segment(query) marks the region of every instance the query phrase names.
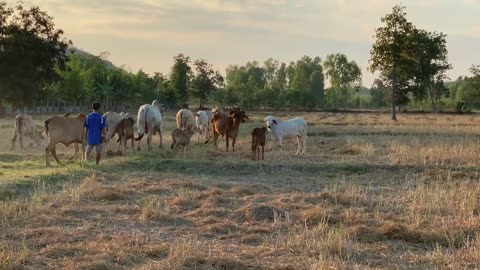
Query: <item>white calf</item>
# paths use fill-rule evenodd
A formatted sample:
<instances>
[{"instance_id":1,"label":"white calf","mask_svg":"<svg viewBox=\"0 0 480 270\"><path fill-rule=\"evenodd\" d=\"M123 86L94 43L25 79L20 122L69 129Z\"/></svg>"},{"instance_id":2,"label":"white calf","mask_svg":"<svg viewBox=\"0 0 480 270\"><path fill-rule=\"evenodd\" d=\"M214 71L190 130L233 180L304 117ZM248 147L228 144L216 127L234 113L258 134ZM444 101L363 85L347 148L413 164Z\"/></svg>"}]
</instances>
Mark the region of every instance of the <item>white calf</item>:
<instances>
[{"instance_id":1,"label":"white calf","mask_svg":"<svg viewBox=\"0 0 480 270\"><path fill-rule=\"evenodd\" d=\"M211 136L209 131L210 127L210 123L212 120L214 115L213 112L209 111L198 111L195 115L196 124L197 132L197 136L198 140L203 139L207 139Z\"/></svg>"}]
</instances>

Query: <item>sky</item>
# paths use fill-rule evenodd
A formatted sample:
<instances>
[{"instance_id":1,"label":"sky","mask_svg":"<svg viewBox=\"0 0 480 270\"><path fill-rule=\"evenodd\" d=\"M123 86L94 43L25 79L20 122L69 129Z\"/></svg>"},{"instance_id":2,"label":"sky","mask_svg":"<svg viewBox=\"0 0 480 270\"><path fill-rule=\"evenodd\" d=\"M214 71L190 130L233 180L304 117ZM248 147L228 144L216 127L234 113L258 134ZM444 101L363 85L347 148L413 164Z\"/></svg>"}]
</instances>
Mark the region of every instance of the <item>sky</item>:
<instances>
[{"instance_id":1,"label":"sky","mask_svg":"<svg viewBox=\"0 0 480 270\"><path fill-rule=\"evenodd\" d=\"M73 40L74 46L96 55L105 51L109 52L109 61L134 73L140 69L148 73L158 72L169 73L175 55L182 52L193 59L204 58L223 74L230 63L242 65L249 61L255 60L262 62L270 57L285 63L295 61L305 55L324 58L330 53L345 53L350 60L354 60L362 69L364 86L370 87L377 74L368 73L367 69L375 29L382 25L380 18L391 11L392 6L400 3L406 6L407 18L418 28L446 33L449 59L454 68L446 74L453 80L462 75L470 75L468 70L473 64L480 65L480 0L405 0L401 1L383 0L189 0L23 0L25 5L37 5L53 17L57 27L63 29L67 38ZM7 0L12 6L17 1Z\"/></svg>"}]
</instances>

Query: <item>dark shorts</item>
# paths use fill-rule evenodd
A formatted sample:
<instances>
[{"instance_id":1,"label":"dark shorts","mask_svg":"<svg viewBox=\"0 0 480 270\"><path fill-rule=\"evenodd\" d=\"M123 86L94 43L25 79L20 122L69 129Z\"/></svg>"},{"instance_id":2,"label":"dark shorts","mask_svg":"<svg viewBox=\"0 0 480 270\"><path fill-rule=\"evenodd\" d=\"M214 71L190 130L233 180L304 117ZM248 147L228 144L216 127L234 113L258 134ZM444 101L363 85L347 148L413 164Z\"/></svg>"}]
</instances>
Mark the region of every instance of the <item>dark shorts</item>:
<instances>
[{"instance_id":1,"label":"dark shorts","mask_svg":"<svg viewBox=\"0 0 480 270\"><path fill-rule=\"evenodd\" d=\"M90 153L93 149L95 146L96 152L97 154L101 153L103 149L103 144L97 144L95 145L87 145L87 150L86 148L87 153Z\"/></svg>"}]
</instances>

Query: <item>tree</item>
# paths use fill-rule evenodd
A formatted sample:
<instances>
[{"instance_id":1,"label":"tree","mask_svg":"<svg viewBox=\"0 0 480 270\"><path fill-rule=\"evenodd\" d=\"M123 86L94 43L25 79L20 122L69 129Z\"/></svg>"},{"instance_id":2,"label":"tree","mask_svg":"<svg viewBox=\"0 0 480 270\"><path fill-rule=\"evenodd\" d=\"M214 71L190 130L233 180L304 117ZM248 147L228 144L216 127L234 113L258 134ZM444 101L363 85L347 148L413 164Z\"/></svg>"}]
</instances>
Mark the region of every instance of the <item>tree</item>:
<instances>
[{"instance_id":1,"label":"tree","mask_svg":"<svg viewBox=\"0 0 480 270\"><path fill-rule=\"evenodd\" d=\"M279 93L286 90L287 88L287 68L285 63L281 63L277 70L275 72L275 77L271 83L270 82L270 87L271 87L273 91L275 91Z\"/></svg>"},{"instance_id":2,"label":"tree","mask_svg":"<svg viewBox=\"0 0 480 270\"><path fill-rule=\"evenodd\" d=\"M310 79L310 89L311 93L315 98L317 106L318 105L323 105L325 97L324 96L324 76L322 72L318 70L316 70L311 74Z\"/></svg>"},{"instance_id":3,"label":"tree","mask_svg":"<svg viewBox=\"0 0 480 270\"><path fill-rule=\"evenodd\" d=\"M204 59L199 59L194 62L195 70L196 71L191 84L191 96L199 100L199 108L202 108L202 105L206 103L208 99L212 92L216 91L223 82L223 78L218 71L214 71L212 65L207 63Z\"/></svg>"},{"instance_id":4,"label":"tree","mask_svg":"<svg viewBox=\"0 0 480 270\"><path fill-rule=\"evenodd\" d=\"M22 6L21 2L13 8L8 8L6 2L1 1L0 6L0 91L1 92L0 101L4 100L14 105L27 105L32 103L32 101L40 97L51 84L61 79L57 71L65 69L65 64L68 58L67 53L68 46L72 43L63 38L63 30L55 28L53 18L36 6L26 9Z\"/></svg>"},{"instance_id":5,"label":"tree","mask_svg":"<svg viewBox=\"0 0 480 270\"><path fill-rule=\"evenodd\" d=\"M334 91L328 94L331 98L332 105L336 108L339 104L346 105L349 99L351 90L354 89L358 90L360 87L362 82L361 77L362 76L360 67L356 63L355 61L348 61L348 60L345 54L328 54L323 64L325 71L326 77L330 79L331 89L328 91Z\"/></svg>"},{"instance_id":6,"label":"tree","mask_svg":"<svg viewBox=\"0 0 480 270\"><path fill-rule=\"evenodd\" d=\"M449 85L450 98L453 106L457 106L459 103L463 104L467 107L472 108L480 108L480 66L472 66L469 71L474 75L470 77L465 76L465 77L454 82Z\"/></svg>"},{"instance_id":7,"label":"tree","mask_svg":"<svg viewBox=\"0 0 480 270\"><path fill-rule=\"evenodd\" d=\"M372 105L375 107L383 107L387 105L388 91L387 87L384 85L383 81L377 78L378 79L375 79L370 92L372 99Z\"/></svg>"},{"instance_id":8,"label":"tree","mask_svg":"<svg viewBox=\"0 0 480 270\"><path fill-rule=\"evenodd\" d=\"M451 67L447 60L446 35L434 32L433 33L422 30L415 30L414 33L413 38L415 45L415 50L411 50L414 54L414 59L416 59L417 69L414 75L416 77L415 82L418 89L416 93L417 98L423 99L425 95L425 90L429 94L432 104L432 108L435 113L437 113L437 103L442 94L444 94L446 89L443 85L443 81L446 77L445 72L453 67Z\"/></svg>"},{"instance_id":9,"label":"tree","mask_svg":"<svg viewBox=\"0 0 480 270\"><path fill-rule=\"evenodd\" d=\"M376 40L371 51L370 65L369 69L372 73L378 70L381 74L381 78L392 85L391 97L392 107L392 120L397 121L396 114L396 100L398 93L397 89L398 69L402 69L404 71L408 71L413 61L409 52L413 47L413 41L414 27L411 23L407 21L406 17L405 6L397 5L392 8L392 13L388 14L381 18L381 22L386 25L375 30L375 36ZM402 85L408 87L407 79L409 76L408 72L402 72Z\"/></svg>"},{"instance_id":10,"label":"tree","mask_svg":"<svg viewBox=\"0 0 480 270\"><path fill-rule=\"evenodd\" d=\"M316 105L320 105L321 98L323 93L324 83L323 69L320 57L312 58L308 56L304 56L295 63L291 62L287 70L287 75L289 78L289 86L288 92L293 92L297 94L286 93L288 103L293 104L297 107L301 107L300 103L303 104L307 107L312 108ZM293 99L291 98L299 99L295 101L289 99ZM316 71L317 73L313 75Z\"/></svg>"},{"instance_id":11,"label":"tree","mask_svg":"<svg viewBox=\"0 0 480 270\"><path fill-rule=\"evenodd\" d=\"M188 101L188 95L187 91L190 80L191 74L191 68L189 65L190 61L190 57L185 56L181 53L174 57L174 64L172 67L170 75L170 80L169 78L170 83L169 87L175 92L177 102L183 103Z\"/></svg>"}]
</instances>

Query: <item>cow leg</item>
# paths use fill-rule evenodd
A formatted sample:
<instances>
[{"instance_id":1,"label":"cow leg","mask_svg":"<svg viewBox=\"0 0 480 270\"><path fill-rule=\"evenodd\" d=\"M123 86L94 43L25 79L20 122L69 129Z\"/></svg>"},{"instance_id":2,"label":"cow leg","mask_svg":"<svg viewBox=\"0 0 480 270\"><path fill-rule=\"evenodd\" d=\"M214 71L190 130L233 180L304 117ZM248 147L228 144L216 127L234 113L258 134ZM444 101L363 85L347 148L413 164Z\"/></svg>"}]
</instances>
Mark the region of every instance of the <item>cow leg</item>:
<instances>
[{"instance_id":1,"label":"cow leg","mask_svg":"<svg viewBox=\"0 0 480 270\"><path fill-rule=\"evenodd\" d=\"M104 149L104 154L107 155L108 153L107 147L108 143L104 143L104 147L103 151Z\"/></svg>"},{"instance_id":2,"label":"cow leg","mask_svg":"<svg viewBox=\"0 0 480 270\"><path fill-rule=\"evenodd\" d=\"M235 144L236 138L233 138L232 141L232 148L233 150L231 151L235 152Z\"/></svg>"},{"instance_id":3,"label":"cow leg","mask_svg":"<svg viewBox=\"0 0 480 270\"><path fill-rule=\"evenodd\" d=\"M122 140L123 137L121 137L121 139L119 143L118 142L117 150L117 154L119 154L121 152Z\"/></svg>"},{"instance_id":4,"label":"cow leg","mask_svg":"<svg viewBox=\"0 0 480 270\"><path fill-rule=\"evenodd\" d=\"M278 146L280 150L280 154L284 153L283 152L283 148L282 147L283 141L282 143L283 139L284 138L279 138L278 141Z\"/></svg>"},{"instance_id":5,"label":"cow leg","mask_svg":"<svg viewBox=\"0 0 480 270\"><path fill-rule=\"evenodd\" d=\"M228 152L229 144L229 139L228 135L224 137L226 137L226 152Z\"/></svg>"},{"instance_id":6,"label":"cow leg","mask_svg":"<svg viewBox=\"0 0 480 270\"><path fill-rule=\"evenodd\" d=\"M121 141L121 142L123 146L123 156L126 156L127 140L126 136L122 136Z\"/></svg>"},{"instance_id":7,"label":"cow leg","mask_svg":"<svg viewBox=\"0 0 480 270\"><path fill-rule=\"evenodd\" d=\"M81 146L82 148L82 158L80 159L84 159L87 160L86 155L87 148L87 144L86 141L84 141Z\"/></svg>"},{"instance_id":8,"label":"cow leg","mask_svg":"<svg viewBox=\"0 0 480 270\"><path fill-rule=\"evenodd\" d=\"M19 139L20 146L23 153L23 136L24 135L20 134Z\"/></svg>"},{"instance_id":9,"label":"cow leg","mask_svg":"<svg viewBox=\"0 0 480 270\"><path fill-rule=\"evenodd\" d=\"M159 128L158 133L159 133L159 137L160 141L159 148L163 148L162 143L163 143L162 134L161 128Z\"/></svg>"},{"instance_id":10,"label":"cow leg","mask_svg":"<svg viewBox=\"0 0 480 270\"><path fill-rule=\"evenodd\" d=\"M131 142L132 153L135 153L134 143L134 139L132 137Z\"/></svg>"},{"instance_id":11,"label":"cow leg","mask_svg":"<svg viewBox=\"0 0 480 270\"><path fill-rule=\"evenodd\" d=\"M70 160L76 157L76 156L79 152L79 145L78 143L74 143L74 152L69 158Z\"/></svg>"},{"instance_id":12,"label":"cow leg","mask_svg":"<svg viewBox=\"0 0 480 270\"><path fill-rule=\"evenodd\" d=\"M297 150L295 155L298 155L299 154L301 150L301 146L303 143L301 137L302 136L297 135Z\"/></svg>"},{"instance_id":13,"label":"cow leg","mask_svg":"<svg viewBox=\"0 0 480 270\"><path fill-rule=\"evenodd\" d=\"M305 154L306 146L306 142L307 138L306 135L302 137L302 149L301 154L303 155Z\"/></svg>"},{"instance_id":14,"label":"cow leg","mask_svg":"<svg viewBox=\"0 0 480 270\"><path fill-rule=\"evenodd\" d=\"M151 151L151 146L152 136L153 136L151 132L149 132L147 139L147 147L148 151Z\"/></svg>"},{"instance_id":15,"label":"cow leg","mask_svg":"<svg viewBox=\"0 0 480 270\"><path fill-rule=\"evenodd\" d=\"M264 145L261 146L262 150L261 153L262 151L262 160L264 160Z\"/></svg>"},{"instance_id":16,"label":"cow leg","mask_svg":"<svg viewBox=\"0 0 480 270\"><path fill-rule=\"evenodd\" d=\"M252 142L251 149L252 156L252 160L255 161L256 150L255 147L255 143Z\"/></svg>"},{"instance_id":17,"label":"cow leg","mask_svg":"<svg viewBox=\"0 0 480 270\"><path fill-rule=\"evenodd\" d=\"M32 134L28 134L28 138L30 139L30 143L29 146L32 147L33 147L33 143L36 143L38 145L39 143L37 141L34 133L30 133Z\"/></svg>"},{"instance_id":18,"label":"cow leg","mask_svg":"<svg viewBox=\"0 0 480 270\"><path fill-rule=\"evenodd\" d=\"M11 150L13 151L14 150L14 146L16 141L17 135L17 134L15 131L14 137L12 139L12 145Z\"/></svg>"},{"instance_id":19,"label":"cow leg","mask_svg":"<svg viewBox=\"0 0 480 270\"><path fill-rule=\"evenodd\" d=\"M58 158L56 153L56 149L54 145L50 150L50 151L52 154L57 163L61 165L62 164Z\"/></svg>"},{"instance_id":20,"label":"cow leg","mask_svg":"<svg viewBox=\"0 0 480 270\"><path fill-rule=\"evenodd\" d=\"M214 132L213 136L214 150L217 150L217 142L219 135L219 134Z\"/></svg>"},{"instance_id":21,"label":"cow leg","mask_svg":"<svg viewBox=\"0 0 480 270\"><path fill-rule=\"evenodd\" d=\"M46 146L45 151L46 167L50 167L51 166L49 160L49 153L51 152L50 148L52 147L51 144L52 143L50 143Z\"/></svg>"}]
</instances>

